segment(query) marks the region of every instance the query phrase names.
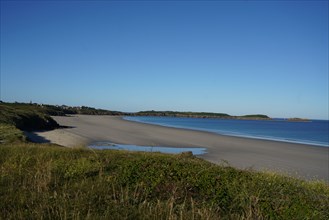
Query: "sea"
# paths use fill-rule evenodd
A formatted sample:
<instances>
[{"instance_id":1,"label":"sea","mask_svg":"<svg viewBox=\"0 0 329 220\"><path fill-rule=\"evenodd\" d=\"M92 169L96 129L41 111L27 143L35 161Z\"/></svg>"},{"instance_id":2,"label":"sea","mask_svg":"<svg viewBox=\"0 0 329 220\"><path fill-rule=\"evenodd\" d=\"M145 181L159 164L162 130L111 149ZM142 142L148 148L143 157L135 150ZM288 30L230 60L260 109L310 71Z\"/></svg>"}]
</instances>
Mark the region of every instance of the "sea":
<instances>
[{"instance_id":1,"label":"sea","mask_svg":"<svg viewBox=\"0 0 329 220\"><path fill-rule=\"evenodd\" d=\"M282 119L264 120L248 120L226 119L195 118L167 117L138 116L129 116L124 118L125 120L171 127L188 129L204 131L216 133L223 135L261 139L313 145L329 148L329 120L290 121Z\"/></svg>"}]
</instances>

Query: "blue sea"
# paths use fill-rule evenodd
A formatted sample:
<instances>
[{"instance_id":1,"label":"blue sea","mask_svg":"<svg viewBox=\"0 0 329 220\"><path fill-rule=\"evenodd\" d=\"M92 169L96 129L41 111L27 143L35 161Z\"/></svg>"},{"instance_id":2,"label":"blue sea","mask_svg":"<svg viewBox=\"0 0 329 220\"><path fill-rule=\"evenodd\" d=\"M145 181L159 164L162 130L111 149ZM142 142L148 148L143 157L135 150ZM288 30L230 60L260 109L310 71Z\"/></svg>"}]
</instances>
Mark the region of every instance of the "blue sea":
<instances>
[{"instance_id":1,"label":"blue sea","mask_svg":"<svg viewBox=\"0 0 329 220\"><path fill-rule=\"evenodd\" d=\"M212 132L224 135L262 139L279 141L314 145L326 147L329 147L329 120L313 120L305 122L294 122L280 119L268 120L245 120L223 119L184 118L174 117L165 117L137 116L135 117L124 117L125 120L129 120L139 122L159 125L171 127L190 129Z\"/></svg>"}]
</instances>

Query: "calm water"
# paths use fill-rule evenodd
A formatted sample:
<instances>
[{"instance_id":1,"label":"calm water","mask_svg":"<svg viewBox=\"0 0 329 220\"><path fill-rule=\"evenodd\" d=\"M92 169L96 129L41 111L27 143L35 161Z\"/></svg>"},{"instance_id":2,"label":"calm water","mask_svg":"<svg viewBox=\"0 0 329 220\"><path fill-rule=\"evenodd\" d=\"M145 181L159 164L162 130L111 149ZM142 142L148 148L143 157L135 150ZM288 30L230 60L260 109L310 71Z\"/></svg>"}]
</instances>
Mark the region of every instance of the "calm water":
<instances>
[{"instance_id":1,"label":"calm water","mask_svg":"<svg viewBox=\"0 0 329 220\"><path fill-rule=\"evenodd\" d=\"M313 120L309 122L292 122L281 120L274 120L270 121L262 120L243 120L221 119L182 118L172 117L141 117L124 117L124 119L140 122L172 127L183 128L206 131L213 132L226 135L255 138L288 142L309 144L327 147L329 147L329 121L325 120Z\"/></svg>"},{"instance_id":2,"label":"calm water","mask_svg":"<svg viewBox=\"0 0 329 220\"><path fill-rule=\"evenodd\" d=\"M97 149L102 149L123 150L133 151L152 152L157 152L174 154L178 154L184 152L191 151L193 155L201 155L207 153L206 148L182 148L164 147L154 146L156 147L150 146L145 146L129 145L115 144L107 142L97 142L89 146L90 148Z\"/></svg>"}]
</instances>

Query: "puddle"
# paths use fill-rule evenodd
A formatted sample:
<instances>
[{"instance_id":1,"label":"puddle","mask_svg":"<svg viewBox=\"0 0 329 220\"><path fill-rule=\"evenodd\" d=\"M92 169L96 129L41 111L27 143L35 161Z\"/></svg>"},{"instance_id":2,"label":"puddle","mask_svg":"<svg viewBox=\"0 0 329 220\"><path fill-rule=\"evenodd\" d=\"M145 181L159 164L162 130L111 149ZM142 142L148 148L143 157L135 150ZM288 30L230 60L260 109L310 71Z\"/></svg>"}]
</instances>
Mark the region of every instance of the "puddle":
<instances>
[{"instance_id":1,"label":"puddle","mask_svg":"<svg viewBox=\"0 0 329 220\"><path fill-rule=\"evenodd\" d=\"M149 146L128 145L119 144L115 144L106 142L98 142L89 146L90 148L97 149L102 149L123 150L133 151L150 152L156 152L174 154L179 154L183 152L191 151L193 155L201 155L207 153L206 148L181 148L167 147L153 146L155 147Z\"/></svg>"}]
</instances>

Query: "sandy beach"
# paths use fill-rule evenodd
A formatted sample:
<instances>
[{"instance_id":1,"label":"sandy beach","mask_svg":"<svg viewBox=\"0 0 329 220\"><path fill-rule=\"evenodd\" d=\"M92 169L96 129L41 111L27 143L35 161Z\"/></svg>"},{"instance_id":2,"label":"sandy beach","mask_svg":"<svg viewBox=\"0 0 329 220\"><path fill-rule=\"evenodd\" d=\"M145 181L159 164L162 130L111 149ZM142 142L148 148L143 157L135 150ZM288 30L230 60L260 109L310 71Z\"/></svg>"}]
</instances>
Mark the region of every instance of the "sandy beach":
<instances>
[{"instance_id":1,"label":"sandy beach","mask_svg":"<svg viewBox=\"0 0 329 220\"><path fill-rule=\"evenodd\" d=\"M63 117L59 116L53 117L60 125L71 127L44 132L36 132L31 135L31 139L40 142L49 142L69 147L85 145L100 141L107 141L119 144L129 144L151 146L180 147L207 147L208 153L200 157L215 163L222 163L226 162L232 166L239 168L246 169L250 168L258 170L266 170L280 172L299 177L310 179L319 179L328 181L329 177L329 148L299 144L263 140L235 137L221 135L213 133L183 129L171 128L123 120L122 118L113 116L103 116L76 115L68 117Z\"/></svg>"}]
</instances>

